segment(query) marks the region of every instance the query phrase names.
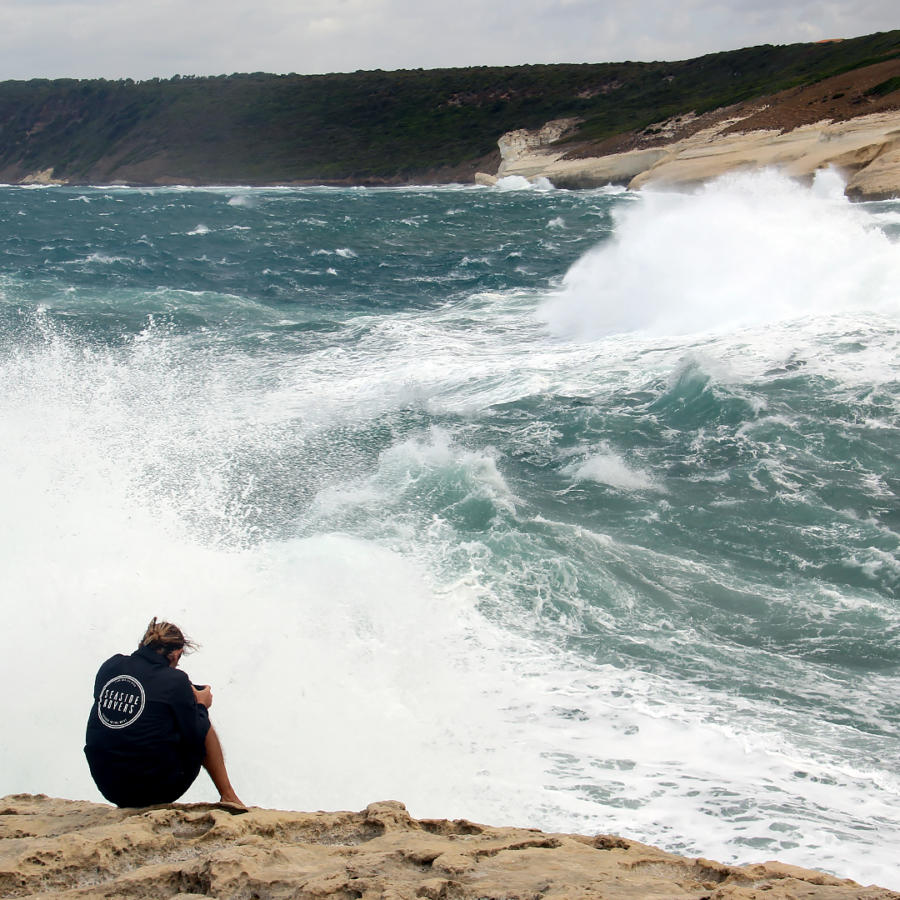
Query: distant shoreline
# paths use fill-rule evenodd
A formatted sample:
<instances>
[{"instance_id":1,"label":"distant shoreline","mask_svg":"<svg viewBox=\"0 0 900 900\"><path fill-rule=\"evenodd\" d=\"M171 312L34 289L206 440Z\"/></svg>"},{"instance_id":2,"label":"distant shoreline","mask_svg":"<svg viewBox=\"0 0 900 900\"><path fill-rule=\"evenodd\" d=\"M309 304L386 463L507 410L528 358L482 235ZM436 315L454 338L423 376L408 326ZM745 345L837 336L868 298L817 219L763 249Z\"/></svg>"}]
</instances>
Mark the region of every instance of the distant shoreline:
<instances>
[{"instance_id":1,"label":"distant shoreline","mask_svg":"<svg viewBox=\"0 0 900 900\"><path fill-rule=\"evenodd\" d=\"M636 177L635 152L657 164L673 142L686 141L715 126L727 137L726 118L738 118L742 131L791 131L824 122L838 124L862 116L900 111L900 29L836 42L752 47L680 61L571 64L348 73L317 76L254 74L143 80L62 80L0 81L0 183L123 184L137 186L237 184L267 186L406 186L473 182L478 172L493 175L512 162L500 152L509 135L538 133L568 163L589 159L619 160L608 180L626 184ZM562 187L595 186L601 176L570 164L568 172L556 171L556 183ZM847 159L852 175L863 163Z\"/></svg>"},{"instance_id":2,"label":"distant shoreline","mask_svg":"<svg viewBox=\"0 0 900 900\"><path fill-rule=\"evenodd\" d=\"M57 178L52 167L29 173L7 186L30 187L62 186L120 188L217 188L226 189L355 188L418 188L476 184L490 187L506 176L521 177L530 182L546 178L554 187L566 189L594 189L615 184L635 191L648 186L655 188L689 188L730 172L773 167L794 178L808 182L820 169L835 168L845 178L847 196L858 201L900 198L900 109L861 115L838 121L826 119L792 128L753 128L755 114L768 106L726 111L714 118L681 117L660 124L658 132L672 134L672 141L594 155L589 147L575 152L563 140L571 120L552 121L534 132L523 129L505 134L499 140L499 165L495 173L476 172L473 180L445 181L420 177L413 179L345 179L259 182L161 178L144 181L121 180L105 183Z\"/></svg>"}]
</instances>

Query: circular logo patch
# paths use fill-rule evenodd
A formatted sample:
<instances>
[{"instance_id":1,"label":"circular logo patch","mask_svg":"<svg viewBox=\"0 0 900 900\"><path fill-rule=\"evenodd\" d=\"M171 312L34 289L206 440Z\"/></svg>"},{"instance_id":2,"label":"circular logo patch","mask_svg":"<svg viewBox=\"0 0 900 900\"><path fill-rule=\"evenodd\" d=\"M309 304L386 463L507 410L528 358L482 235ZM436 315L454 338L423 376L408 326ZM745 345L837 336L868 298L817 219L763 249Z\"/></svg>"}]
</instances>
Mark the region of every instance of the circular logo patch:
<instances>
[{"instance_id":1,"label":"circular logo patch","mask_svg":"<svg viewBox=\"0 0 900 900\"><path fill-rule=\"evenodd\" d=\"M97 705L98 715L102 723L108 727L116 729L127 727L137 720L144 710L145 702L145 695L143 687L137 679L128 675L119 675L109 680L101 690Z\"/></svg>"}]
</instances>

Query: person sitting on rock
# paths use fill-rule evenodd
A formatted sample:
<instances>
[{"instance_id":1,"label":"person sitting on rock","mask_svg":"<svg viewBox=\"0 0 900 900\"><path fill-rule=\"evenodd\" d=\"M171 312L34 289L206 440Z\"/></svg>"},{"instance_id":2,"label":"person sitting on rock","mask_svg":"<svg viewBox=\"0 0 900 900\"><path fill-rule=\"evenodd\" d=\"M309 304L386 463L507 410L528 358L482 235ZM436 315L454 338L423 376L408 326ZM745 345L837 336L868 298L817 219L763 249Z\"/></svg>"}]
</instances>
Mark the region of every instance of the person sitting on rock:
<instances>
[{"instance_id":1,"label":"person sitting on rock","mask_svg":"<svg viewBox=\"0 0 900 900\"><path fill-rule=\"evenodd\" d=\"M176 669L184 652L196 648L177 626L153 618L134 654L116 654L101 665L94 682L94 702L88 720L84 750L93 779L105 799L120 807L141 807L173 802L183 795L198 776L201 766L206 768L223 802L243 806L230 783L219 739L209 720L208 709L213 702L210 686L193 686L185 672Z\"/></svg>"}]
</instances>

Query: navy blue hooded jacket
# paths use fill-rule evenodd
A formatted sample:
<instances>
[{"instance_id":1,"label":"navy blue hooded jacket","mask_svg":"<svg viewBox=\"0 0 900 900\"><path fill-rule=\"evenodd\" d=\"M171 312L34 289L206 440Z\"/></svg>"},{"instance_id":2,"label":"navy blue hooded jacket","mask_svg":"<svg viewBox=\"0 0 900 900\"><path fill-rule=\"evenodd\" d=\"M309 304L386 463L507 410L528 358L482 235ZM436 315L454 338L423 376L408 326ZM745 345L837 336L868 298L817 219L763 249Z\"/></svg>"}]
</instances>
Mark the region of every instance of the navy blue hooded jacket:
<instances>
[{"instance_id":1,"label":"navy blue hooded jacket","mask_svg":"<svg viewBox=\"0 0 900 900\"><path fill-rule=\"evenodd\" d=\"M143 806L175 801L186 790L197 776L204 754L205 739L210 727L207 709L196 701L189 678L183 671L170 667L166 657L143 646L129 656L118 654L102 664L95 679L93 704L87 724L85 753L95 782L105 798L120 806Z\"/></svg>"}]
</instances>

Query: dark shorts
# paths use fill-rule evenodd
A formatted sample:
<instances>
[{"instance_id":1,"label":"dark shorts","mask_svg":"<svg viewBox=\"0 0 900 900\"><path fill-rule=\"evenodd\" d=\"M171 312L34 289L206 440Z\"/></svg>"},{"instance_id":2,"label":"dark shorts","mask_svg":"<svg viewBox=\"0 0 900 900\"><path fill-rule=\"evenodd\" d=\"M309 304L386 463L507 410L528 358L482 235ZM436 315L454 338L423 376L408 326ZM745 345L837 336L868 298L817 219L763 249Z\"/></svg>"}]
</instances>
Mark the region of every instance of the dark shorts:
<instances>
[{"instance_id":1,"label":"dark shorts","mask_svg":"<svg viewBox=\"0 0 900 900\"><path fill-rule=\"evenodd\" d=\"M105 799L119 807L143 807L174 802L184 794L197 778L201 767L200 759L184 760L164 773L148 774L138 761L124 767L119 760L114 761L97 754L88 754L89 767L96 785Z\"/></svg>"}]
</instances>

